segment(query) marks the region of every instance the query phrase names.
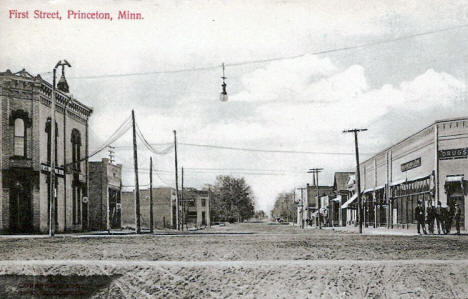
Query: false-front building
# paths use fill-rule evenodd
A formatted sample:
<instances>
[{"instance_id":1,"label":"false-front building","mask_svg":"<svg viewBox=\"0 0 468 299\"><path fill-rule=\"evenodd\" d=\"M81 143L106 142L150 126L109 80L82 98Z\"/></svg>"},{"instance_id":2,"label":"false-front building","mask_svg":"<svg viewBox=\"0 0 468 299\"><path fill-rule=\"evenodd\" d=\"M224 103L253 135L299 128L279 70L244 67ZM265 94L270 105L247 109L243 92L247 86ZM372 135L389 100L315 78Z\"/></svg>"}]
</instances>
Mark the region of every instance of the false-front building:
<instances>
[{"instance_id":1,"label":"false-front building","mask_svg":"<svg viewBox=\"0 0 468 299\"><path fill-rule=\"evenodd\" d=\"M63 74L57 85L56 96L56 120L55 141L51 141L52 86L38 75L34 77L24 70L14 73L8 71L0 73L1 120L0 125L0 231L4 233L48 232L50 195L49 180L52 143L55 148L55 179L56 191L52 193L56 196L54 218L56 231L79 231L88 228L88 209L85 197L87 193L88 167L86 158L88 154L88 122L92 109L79 102L68 93L68 85Z\"/></svg>"}]
</instances>

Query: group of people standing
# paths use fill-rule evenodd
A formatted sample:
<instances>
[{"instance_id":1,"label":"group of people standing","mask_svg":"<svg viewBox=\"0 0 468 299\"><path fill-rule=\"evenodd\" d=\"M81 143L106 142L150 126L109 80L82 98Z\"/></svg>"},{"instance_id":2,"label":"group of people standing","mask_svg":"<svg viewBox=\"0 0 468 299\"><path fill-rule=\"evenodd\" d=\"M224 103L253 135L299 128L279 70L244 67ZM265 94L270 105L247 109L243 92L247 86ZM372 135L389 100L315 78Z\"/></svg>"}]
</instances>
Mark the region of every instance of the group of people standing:
<instances>
[{"instance_id":1,"label":"group of people standing","mask_svg":"<svg viewBox=\"0 0 468 299\"><path fill-rule=\"evenodd\" d=\"M441 203L439 200L436 208L432 202L425 212L421 201L419 201L418 205L415 209L415 213L417 222L417 228L418 234L421 234L421 227L423 233L427 235L426 224L430 234L434 234L434 226L436 223L438 234L449 234L452 226L453 220L455 220L456 234L460 234L461 210L458 204L456 204L452 207L442 207Z\"/></svg>"}]
</instances>

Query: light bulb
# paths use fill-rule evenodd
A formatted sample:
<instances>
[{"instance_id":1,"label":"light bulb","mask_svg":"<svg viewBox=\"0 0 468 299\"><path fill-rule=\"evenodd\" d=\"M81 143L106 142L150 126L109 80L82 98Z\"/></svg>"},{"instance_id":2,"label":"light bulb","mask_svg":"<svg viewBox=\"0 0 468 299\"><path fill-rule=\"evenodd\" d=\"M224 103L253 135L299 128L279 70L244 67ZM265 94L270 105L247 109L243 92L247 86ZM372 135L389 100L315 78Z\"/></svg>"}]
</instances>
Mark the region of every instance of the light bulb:
<instances>
[{"instance_id":1,"label":"light bulb","mask_svg":"<svg viewBox=\"0 0 468 299\"><path fill-rule=\"evenodd\" d=\"M224 102L228 101L228 97L227 93L221 92L220 95L220 101Z\"/></svg>"}]
</instances>

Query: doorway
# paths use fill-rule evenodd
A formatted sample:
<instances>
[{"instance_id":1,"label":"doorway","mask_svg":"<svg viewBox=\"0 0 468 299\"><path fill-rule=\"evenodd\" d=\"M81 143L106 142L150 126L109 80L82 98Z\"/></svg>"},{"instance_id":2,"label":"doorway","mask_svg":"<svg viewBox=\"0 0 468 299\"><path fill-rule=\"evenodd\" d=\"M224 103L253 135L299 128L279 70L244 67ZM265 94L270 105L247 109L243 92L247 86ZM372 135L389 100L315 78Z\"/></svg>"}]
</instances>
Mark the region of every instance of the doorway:
<instances>
[{"instance_id":1,"label":"doorway","mask_svg":"<svg viewBox=\"0 0 468 299\"><path fill-rule=\"evenodd\" d=\"M87 231L88 229L88 222L89 224L88 213L89 210L88 205L88 197L83 197L82 204L82 229L83 231Z\"/></svg>"},{"instance_id":2,"label":"doorway","mask_svg":"<svg viewBox=\"0 0 468 299\"><path fill-rule=\"evenodd\" d=\"M121 207L120 190L115 190L110 188L108 189L109 195L109 203L110 219L110 223L111 229L120 229L121 227Z\"/></svg>"},{"instance_id":3,"label":"doorway","mask_svg":"<svg viewBox=\"0 0 468 299\"><path fill-rule=\"evenodd\" d=\"M29 186L16 182L13 188L10 189L9 201L10 207L9 231L13 233L31 233L33 230L32 211L31 192Z\"/></svg>"},{"instance_id":4,"label":"doorway","mask_svg":"<svg viewBox=\"0 0 468 299\"><path fill-rule=\"evenodd\" d=\"M460 227L462 230L465 226L465 205L464 196L454 196L452 195L448 197L448 201L447 204L448 206L453 219L452 227L455 228L455 220L453 212L450 211L455 211L455 204L458 204L461 211L460 223Z\"/></svg>"}]
</instances>

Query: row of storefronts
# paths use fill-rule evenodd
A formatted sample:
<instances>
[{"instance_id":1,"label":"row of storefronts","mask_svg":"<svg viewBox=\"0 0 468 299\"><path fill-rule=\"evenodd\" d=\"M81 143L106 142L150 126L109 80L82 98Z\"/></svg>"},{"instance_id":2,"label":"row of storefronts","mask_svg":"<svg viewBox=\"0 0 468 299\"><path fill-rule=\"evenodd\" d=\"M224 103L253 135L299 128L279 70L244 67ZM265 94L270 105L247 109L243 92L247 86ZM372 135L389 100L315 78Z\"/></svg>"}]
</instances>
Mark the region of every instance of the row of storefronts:
<instances>
[{"instance_id":1,"label":"row of storefronts","mask_svg":"<svg viewBox=\"0 0 468 299\"><path fill-rule=\"evenodd\" d=\"M468 207L466 203L468 183L466 179L468 175L468 118L458 118L438 121L369 158L360 164L361 197L363 210L363 222L365 226L394 228L395 227L408 228L416 224L415 209L420 201L425 209L431 205L436 206L439 201L442 207L446 207L452 214L457 203L461 210L461 225L462 229L468 230L468 224L465 220L465 216L468 212ZM356 181L354 173L345 173L341 172L335 174L333 190L333 194L318 194L322 201L322 211L315 216L321 216L323 224L333 226L356 225L358 219L357 206ZM299 222L317 222L318 217L312 221L304 214ZM298 212L303 209L304 204L298 204ZM346 176L346 184L342 183Z\"/></svg>"}]
</instances>

